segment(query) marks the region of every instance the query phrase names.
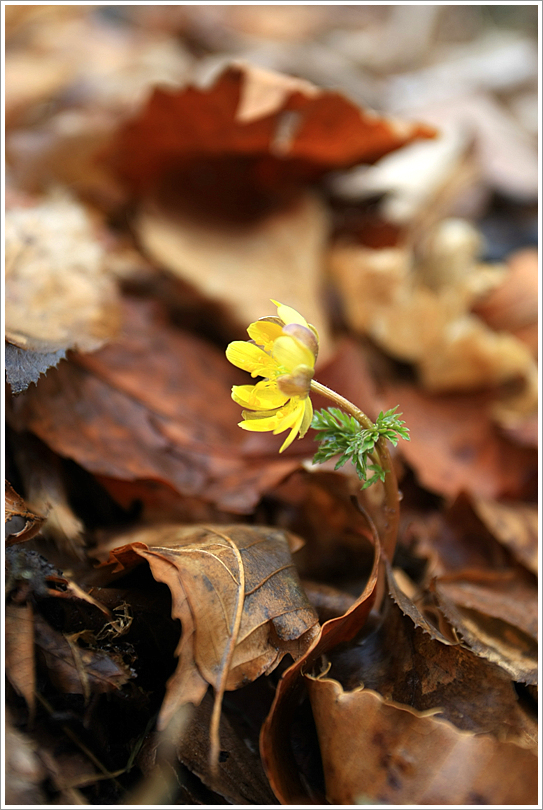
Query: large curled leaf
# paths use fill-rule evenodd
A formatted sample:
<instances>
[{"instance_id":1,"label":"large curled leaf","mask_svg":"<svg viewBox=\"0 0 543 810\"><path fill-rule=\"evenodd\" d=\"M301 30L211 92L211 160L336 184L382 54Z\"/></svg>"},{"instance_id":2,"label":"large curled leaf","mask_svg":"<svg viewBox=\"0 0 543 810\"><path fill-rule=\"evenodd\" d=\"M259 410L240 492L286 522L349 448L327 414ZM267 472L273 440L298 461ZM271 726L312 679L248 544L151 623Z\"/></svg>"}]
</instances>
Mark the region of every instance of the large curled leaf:
<instances>
[{"instance_id":1,"label":"large curled leaf","mask_svg":"<svg viewBox=\"0 0 543 810\"><path fill-rule=\"evenodd\" d=\"M179 659L176 671L169 681L158 724L164 727L180 706L188 702L199 704L210 684L217 690L238 688L273 670L288 652L296 658L305 652L318 631L317 616L301 587L290 554L300 543L294 537L279 530L243 526L193 527L169 526L151 530L141 530L123 538L125 544L112 551L108 564L115 565L115 573L131 568L142 559L147 560L154 578L169 586L172 598L172 616L181 620L182 634L176 653Z\"/></svg>"}]
</instances>

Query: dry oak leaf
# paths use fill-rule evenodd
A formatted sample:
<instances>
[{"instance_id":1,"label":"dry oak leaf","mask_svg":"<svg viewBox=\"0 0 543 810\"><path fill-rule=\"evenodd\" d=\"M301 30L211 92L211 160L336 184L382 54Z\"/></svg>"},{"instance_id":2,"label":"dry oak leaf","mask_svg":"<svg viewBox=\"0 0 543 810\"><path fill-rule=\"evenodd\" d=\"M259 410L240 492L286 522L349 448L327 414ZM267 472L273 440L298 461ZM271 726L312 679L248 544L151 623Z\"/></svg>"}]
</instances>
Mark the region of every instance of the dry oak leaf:
<instances>
[{"instance_id":1,"label":"dry oak leaf","mask_svg":"<svg viewBox=\"0 0 543 810\"><path fill-rule=\"evenodd\" d=\"M339 93L321 89L305 81L245 64L234 64L223 70L210 87L189 87L175 92L156 89L139 117L125 124L120 132L111 159L118 172L131 187L139 192L151 188L164 173L196 156L273 156L273 169L283 177L315 178L324 172L364 162L369 163L415 139L435 136L434 128L384 118L371 111L360 109Z\"/></svg>"},{"instance_id":2,"label":"dry oak leaf","mask_svg":"<svg viewBox=\"0 0 543 810\"><path fill-rule=\"evenodd\" d=\"M318 619L301 586L290 553L302 544L294 535L273 529L235 525L218 527L172 526L137 531L121 538L123 545L111 551L107 565L114 565L112 573L117 574L146 559L155 579L169 586L172 598L172 617L181 620L182 634L176 653L179 659L176 671L169 680L159 719L159 727L165 727L180 706L188 702L198 705L211 684L218 695L225 690L234 690L273 670L288 652L296 659L310 646L319 630Z\"/></svg>"},{"instance_id":3,"label":"dry oak leaf","mask_svg":"<svg viewBox=\"0 0 543 810\"><path fill-rule=\"evenodd\" d=\"M346 692L336 680L306 676L306 679L320 742L328 802L335 804L443 805L494 804L500 806L511 804L529 805L537 801L537 755L508 742L499 742L488 734L474 734L460 730L450 723L393 701L386 701L370 688Z\"/></svg>"},{"instance_id":4,"label":"dry oak leaf","mask_svg":"<svg viewBox=\"0 0 543 810\"><path fill-rule=\"evenodd\" d=\"M9 209L6 214L6 337L9 343L27 352L36 352L36 370L19 368L17 355L12 357L17 393L36 381L43 371L43 356L48 355L50 363L55 364L67 349L94 351L115 334L120 323L116 287L104 271L104 252L89 216L83 207L67 196L52 195L33 206ZM9 383L11 366L8 362L7 377Z\"/></svg>"}]
</instances>

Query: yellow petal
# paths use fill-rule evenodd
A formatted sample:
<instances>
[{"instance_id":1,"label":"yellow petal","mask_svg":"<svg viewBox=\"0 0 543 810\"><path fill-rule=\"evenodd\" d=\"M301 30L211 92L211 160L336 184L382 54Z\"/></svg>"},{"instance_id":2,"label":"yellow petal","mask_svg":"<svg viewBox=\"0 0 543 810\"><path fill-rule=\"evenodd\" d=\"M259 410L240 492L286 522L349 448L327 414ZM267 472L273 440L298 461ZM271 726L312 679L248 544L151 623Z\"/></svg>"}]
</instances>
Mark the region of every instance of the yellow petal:
<instances>
[{"instance_id":1,"label":"yellow petal","mask_svg":"<svg viewBox=\"0 0 543 810\"><path fill-rule=\"evenodd\" d=\"M255 385L233 386L231 395L233 400L244 408L264 410L276 409L286 403L289 397L278 389L276 385L263 381Z\"/></svg>"},{"instance_id":2,"label":"yellow petal","mask_svg":"<svg viewBox=\"0 0 543 810\"><path fill-rule=\"evenodd\" d=\"M304 437L311 424L313 416L313 408L312 403L309 397L304 400L305 408L302 421L299 430L299 437L302 438Z\"/></svg>"},{"instance_id":3,"label":"yellow petal","mask_svg":"<svg viewBox=\"0 0 543 810\"><path fill-rule=\"evenodd\" d=\"M306 366L313 370L315 362L315 358L313 353L297 339L288 335L283 335L274 342L272 355L277 364L283 368L287 374L295 371L298 366Z\"/></svg>"},{"instance_id":4,"label":"yellow petal","mask_svg":"<svg viewBox=\"0 0 543 810\"><path fill-rule=\"evenodd\" d=\"M261 416L260 414L247 412L243 412L244 420L238 423L239 427L249 431L258 432L265 432L274 431L277 423L277 415L267 416Z\"/></svg>"},{"instance_id":5,"label":"yellow petal","mask_svg":"<svg viewBox=\"0 0 543 810\"><path fill-rule=\"evenodd\" d=\"M263 349L253 344L246 341L234 341L227 346L226 353L227 359L234 365L246 371L251 372L252 376L266 376L276 370L277 364Z\"/></svg>"},{"instance_id":6,"label":"yellow petal","mask_svg":"<svg viewBox=\"0 0 543 810\"><path fill-rule=\"evenodd\" d=\"M293 442L300 428L304 415L305 409L303 401L301 401L296 404L296 408L293 414L295 418L289 434L283 443L279 451L282 452ZM277 428L274 432L275 433L283 432Z\"/></svg>"},{"instance_id":7,"label":"yellow petal","mask_svg":"<svg viewBox=\"0 0 543 810\"><path fill-rule=\"evenodd\" d=\"M294 309L272 299L270 299L277 307L278 315L285 324L295 323L300 324L306 327L308 326L307 320Z\"/></svg>"},{"instance_id":8,"label":"yellow petal","mask_svg":"<svg viewBox=\"0 0 543 810\"><path fill-rule=\"evenodd\" d=\"M257 345L262 347L266 351L271 351L274 342L282 333L282 328L281 324L260 320L249 325L247 331L250 337Z\"/></svg>"}]
</instances>

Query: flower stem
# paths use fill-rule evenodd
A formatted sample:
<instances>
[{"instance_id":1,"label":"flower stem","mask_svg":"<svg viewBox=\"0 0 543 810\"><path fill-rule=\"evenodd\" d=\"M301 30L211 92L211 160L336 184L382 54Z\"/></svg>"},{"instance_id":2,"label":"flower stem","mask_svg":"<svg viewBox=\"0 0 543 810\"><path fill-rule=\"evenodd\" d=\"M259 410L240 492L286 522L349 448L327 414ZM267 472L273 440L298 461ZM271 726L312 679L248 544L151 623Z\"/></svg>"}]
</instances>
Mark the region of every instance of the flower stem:
<instances>
[{"instance_id":1,"label":"flower stem","mask_svg":"<svg viewBox=\"0 0 543 810\"><path fill-rule=\"evenodd\" d=\"M393 465L385 437L380 437L376 444L372 457L382 468L385 472L384 487L385 505L384 503L385 517L384 535L382 539L382 550L390 562L392 562L396 544L399 521L399 505L400 497ZM343 411L356 419L363 429L371 429L376 426L367 415L347 399L315 380L311 380L311 389L314 393L319 394L330 400Z\"/></svg>"}]
</instances>

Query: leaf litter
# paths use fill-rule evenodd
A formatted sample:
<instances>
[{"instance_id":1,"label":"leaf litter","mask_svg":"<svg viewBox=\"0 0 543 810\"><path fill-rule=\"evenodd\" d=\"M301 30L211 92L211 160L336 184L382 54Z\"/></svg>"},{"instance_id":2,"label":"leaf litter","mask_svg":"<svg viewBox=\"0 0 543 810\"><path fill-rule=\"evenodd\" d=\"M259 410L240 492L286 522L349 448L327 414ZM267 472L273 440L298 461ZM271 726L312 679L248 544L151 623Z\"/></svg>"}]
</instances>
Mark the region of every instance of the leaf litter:
<instances>
[{"instance_id":1,"label":"leaf litter","mask_svg":"<svg viewBox=\"0 0 543 810\"><path fill-rule=\"evenodd\" d=\"M6 478L6 702L9 713L6 797L15 803L109 804L530 804L536 801L537 603L537 256L534 245L536 139L530 111L537 96L532 25L519 6L515 32L494 7L419 8L417 26L401 7L273 7L145 7L7 7L7 162L6 368L8 376ZM391 560L390 523L378 484L364 491L349 464L335 472L333 459L316 470L310 434L279 457L276 436L242 433L229 389L245 379L225 361L224 348L269 309L269 298L289 302L319 328L318 378L362 406L371 418L399 404L412 439L391 452L403 495L396 552Z\"/></svg>"}]
</instances>

